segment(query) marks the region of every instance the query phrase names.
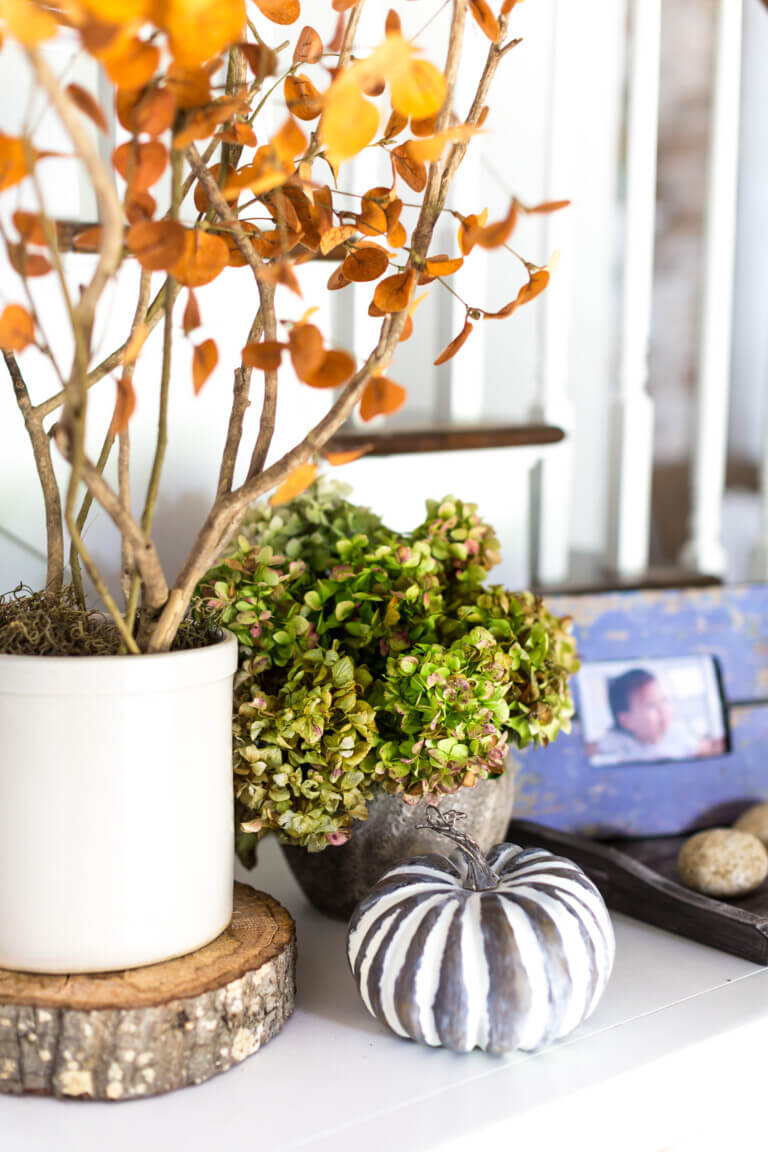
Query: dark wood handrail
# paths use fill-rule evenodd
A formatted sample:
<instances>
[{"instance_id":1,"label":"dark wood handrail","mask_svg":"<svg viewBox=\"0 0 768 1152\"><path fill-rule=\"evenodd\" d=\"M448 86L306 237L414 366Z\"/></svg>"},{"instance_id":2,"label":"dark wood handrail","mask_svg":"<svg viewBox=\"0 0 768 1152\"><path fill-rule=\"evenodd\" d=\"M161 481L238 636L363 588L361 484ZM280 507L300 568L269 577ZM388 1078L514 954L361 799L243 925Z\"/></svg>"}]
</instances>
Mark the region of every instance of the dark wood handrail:
<instances>
[{"instance_id":1,"label":"dark wood handrail","mask_svg":"<svg viewBox=\"0 0 768 1152\"><path fill-rule=\"evenodd\" d=\"M545 424L495 425L477 425L463 426L402 428L380 432L368 432L364 430L345 430L336 434L325 448L332 452L346 452L367 448L370 456L390 456L411 453L430 453L463 450L547 445L561 442L565 437L565 431L561 427Z\"/></svg>"}]
</instances>

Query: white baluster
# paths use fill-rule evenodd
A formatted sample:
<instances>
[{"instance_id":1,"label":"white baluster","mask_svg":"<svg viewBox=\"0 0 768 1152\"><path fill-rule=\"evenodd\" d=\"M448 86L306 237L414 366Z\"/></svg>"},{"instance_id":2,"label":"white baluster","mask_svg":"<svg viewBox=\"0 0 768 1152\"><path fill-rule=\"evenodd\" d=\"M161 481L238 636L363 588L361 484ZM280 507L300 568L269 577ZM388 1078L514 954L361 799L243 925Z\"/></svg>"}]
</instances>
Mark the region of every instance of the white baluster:
<instances>
[{"instance_id":1,"label":"white baluster","mask_svg":"<svg viewBox=\"0 0 768 1152\"><path fill-rule=\"evenodd\" d=\"M540 302L538 397L530 412L531 419L560 426L570 435L573 425L573 412L568 390L569 377L568 338L572 285L570 272L572 265L572 212L567 210L544 217L543 250L549 254L560 251L560 264ZM569 567L571 471L573 464L573 453L570 439L543 451L531 474L531 524L532 580L538 584L558 584L566 581ZM552 55L547 167L543 191L544 200L557 200L566 197L574 151L574 121L572 91L575 56L573 51L574 23L581 18L568 0L555 0L552 15Z\"/></svg>"},{"instance_id":2,"label":"white baluster","mask_svg":"<svg viewBox=\"0 0 768 1152\"><path fill-rule=\"evenodd\" d=\"M638 576L647 568L650 532L650 501L653 445L653 405L647 389L655 226L661 14L661 0L630 0L631 29L628 62L629 101L627 115L626 200L624 236L624 274L618 392L613 403L611 444L612 458L607 559L610 567L620 576Z\"/></svg>"},{"instance_id":3,"label":"white baluster","mask_svg":"<svg viewBox=\"0 0 768 1152\"><path fill-rule=\"evenodd\" d=\"M722 506L725 482L730 374L733 281L739 150L742 0L719 0L715 72L713 82L706 231L706 248L698 366L696 432L692 479L692 507L689 538L682 552L682 562L700 571L723 574L727 559L722 543Z\"/></svg>"}]
</instances>

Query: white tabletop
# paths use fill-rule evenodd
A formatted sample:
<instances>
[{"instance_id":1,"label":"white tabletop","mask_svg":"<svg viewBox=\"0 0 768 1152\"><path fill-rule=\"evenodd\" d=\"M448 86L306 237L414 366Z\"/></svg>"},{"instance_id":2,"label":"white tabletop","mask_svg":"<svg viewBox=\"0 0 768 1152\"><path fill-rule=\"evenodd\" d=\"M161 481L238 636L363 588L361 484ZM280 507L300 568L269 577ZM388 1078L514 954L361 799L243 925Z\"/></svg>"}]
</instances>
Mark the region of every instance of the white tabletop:
<instances>
[{"instance_id":1,"label":"white tabletop","mask_svg":"<svg viewBox=\"0 0 768 1152\"><path fill-rule=\"evenodd\" d=\"M616 915L617 955L615 969L605 997L592 1018L566 1040L540 1053L493 1057L477 1052L465 1056L425 1048L391 1035L365 1011L346 966L344 925L322 917L306 904L273 842L262 845L260 867L245 878L279 898L296 917L299 947L297 1010L280 1035L237 1068L198 1087L154 1099L113 1104L0 1096L0 1152L218 1152L262 1152L295 1149L317 1152L452 1151L487 1148L489 1139L513 1140L515 1152L547 1152L549 1148L573 1152L700 1152L742 1135L759 1151L768 1145L760 1119L768 1089L764 1084L768 1050L768 970Z\"/></svg>"}]
</instances>

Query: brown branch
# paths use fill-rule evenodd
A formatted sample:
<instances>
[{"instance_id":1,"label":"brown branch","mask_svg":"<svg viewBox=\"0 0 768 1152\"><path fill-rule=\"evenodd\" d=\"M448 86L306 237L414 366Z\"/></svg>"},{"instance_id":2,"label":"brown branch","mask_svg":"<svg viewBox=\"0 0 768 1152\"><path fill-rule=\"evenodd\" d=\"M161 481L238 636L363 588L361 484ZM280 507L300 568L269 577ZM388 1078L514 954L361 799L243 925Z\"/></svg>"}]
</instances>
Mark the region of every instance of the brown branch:
<instances>
[{"instance_id":1,"label":"brown branch","mask_svg":"<svg viewBox=\"0 0 768 1152\"><path fill-rule=\"evenodd\" d=\"M134 551L137 566L141 574L145 600L155 612L164 605L168 597L168 587L154 543L130 513L125 509L118 496L109 485L97 467L85 456L82 469L82 479L89 491L113 521L123 537L129 540ZM72 451L71 435L61 421L52 428L51 434L64 458L70 460Z\"/></svg>"},{"instance_id":2,"label":"brown branch","mask_svg":"<svg viewBox=\"0 0 768 1152\"><path fill-rule=\"evenodd\" d=\"M71 579L78 603L85 605L85 597L79 560L77 549L73 541L70 541L70 563ZM90 490L87 490L75 521L79 535L81 534L93 503L93 496ZM114 438L109 431L104 440L100 454L95 467L99 474L103 473L114 443Z\"/></svg>"},{"instance_id":3,"label":"brown branch","mask_svg":"<svg viewBox=\"0 0 768 1152\"><path fill-rule=\"evenodd\" d=\"M470 110L465 122L468 127L474 127L478 123L487 99L490 88L500 61L510 49L521 41L513 40L505 45L501 45L506 35L511 13L500 16L499 24L500 28L499 42L490 44L486 61ZM445 203L449 187L466 153L469 143L469 138L456 143L449 152L442 175L440 193L441 204Z\"/></svg>"},{"instance_id":4,"label":"brown branch","mask_svg":"<svg viewBox=\"0 0 768 1152\"><path fill-rule=\"evenodd\" d=\"M186 148L186 158L207 195L211 205L221 220L226 223L240 252L258 280L262 274L262 262L250 239L231 209L214 178L200 156L193 143Z\"/></svg>"},{"instance_id":5,"label":"brown branch","mask_svg":"<svg viewBox=\"0 0 768 1152\"><path fill-rule=\"evenodd\" d=\"M153 330L164 315L166 293L170 291L171 303L174 304L181 290L181 286L174 281L167 280L158 291L147 311L145 322L148 334ZM120 367L127 344L127 340L87 373L86 386L88 390L114 370ZM63 390L35 406L35 410L43 418L60 408L65 401L66 395Z\"/></svg>"},{"instance_id":6,"label":"brown branch","mask_svg":"<svg viewBox=\"0 0 768 1152\"><path fill-rule=\"evenodd\" d=\"M244 416L250 404L250 386L253 369L242 363L234 372L233 396L217 489L217 497L231 490L243 428ZM247 343L259 341L263 330L262 312L260 307L250 327Z\"/></svg>"},{"instance_id":7,"label":"brown branch","mask_svg":"<svg viewBox=\"0 0 768 1152\"><path fill-rule=\"evenodd\" d=\"M82 557L99 590L105 590L104 582L89 554L84 550L81 533L76 521L75 506L85 458L85 429L88 385L87 376L93 325L97 303L122 258L123 236L122 210L109 169L104 163L78 109L36 47L30 45L25 51L38 80L47 93L73 145L75 152L86 168L96 197L102 231L99 255L91 278L72 307L72 326L75 348L70 375L65 388L65 400L61 421L69 434L70 472L65 501L65 520L74 546ZM121 631L125 624L110 596L107 606Z\"/></svg>"},{"instance_id":8,"label":"brown branch","mask_svg":"<svg viewBox=\"0 0 768 1152\"><path fill-rule=\"evenodd\" d=\"M278 386L278 377L277 370L269 370L264 372L264 394L259 431L252 454L247 475L247 480L260 473L263 469L275 429ZM263 332L265 340L275 341L277 335L274 305L275 285L260 281L258 285L261 304L260 310L263 320Z\"/></svg>"},{"instance_id":9,"label":"brown branch","mask_svg":"<svg viewBox=\"0 0 768 1152\"><path fill-rule=\"evenodd\" d=\"M61 591L63 580L64 550L60 491L53 468L49 439L42 425L42 418L38 416L31 402L27 388L15 357L12 353L4 351L3 357L12 382L16 401L24 421L31 444L36 467L43 494L46 524L47 554L46 588L55 595Z\"/></svg>"},{"instance_id":10,"label":"brown branch","mask_svg":"<svg viewBox=\"0 0 768 1152\"><path fill-rule=\"evenodd\" d=\"M135 560L133 546L124 535L121 539L121 583L125 604L125 616L127 627L132 631L136 614L139 592L138 581L134 580ZM118 436L118 495L120 502L126 513L130 514L130 455L131 447L129 426L127 425ZM134 340L141 325L145 323L148 309L151 286L151 273L143 269L140 274L138 301L128 338L128 343ZM134 376L136 360L134 356L124 367L124 377L130 385Z\"/></svg>"}]
</instances>

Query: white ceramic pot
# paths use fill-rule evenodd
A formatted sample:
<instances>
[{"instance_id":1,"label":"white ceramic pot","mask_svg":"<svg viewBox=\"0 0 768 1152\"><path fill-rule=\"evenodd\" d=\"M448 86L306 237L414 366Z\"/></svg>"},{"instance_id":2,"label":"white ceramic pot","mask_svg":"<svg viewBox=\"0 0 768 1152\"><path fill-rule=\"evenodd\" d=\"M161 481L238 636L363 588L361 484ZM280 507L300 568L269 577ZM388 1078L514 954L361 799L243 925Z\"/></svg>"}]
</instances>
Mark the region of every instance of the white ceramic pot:
<instances>
[{"instance_id":1,"label":"white ceramic pot","mask_svg":"<svg viewBox=\"0 0 768 1152\"><path fill-rule=\"evenodd\" d=\"M237 660L237 642L230 636L209 647L169 654L103 657L45 657L0 655L0 967L51 973L105 971L155 963L196 949L217 936L231 919L233 886L233 805L231 767L232 682Z\"/></svg>"}]
</instances>

